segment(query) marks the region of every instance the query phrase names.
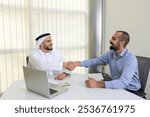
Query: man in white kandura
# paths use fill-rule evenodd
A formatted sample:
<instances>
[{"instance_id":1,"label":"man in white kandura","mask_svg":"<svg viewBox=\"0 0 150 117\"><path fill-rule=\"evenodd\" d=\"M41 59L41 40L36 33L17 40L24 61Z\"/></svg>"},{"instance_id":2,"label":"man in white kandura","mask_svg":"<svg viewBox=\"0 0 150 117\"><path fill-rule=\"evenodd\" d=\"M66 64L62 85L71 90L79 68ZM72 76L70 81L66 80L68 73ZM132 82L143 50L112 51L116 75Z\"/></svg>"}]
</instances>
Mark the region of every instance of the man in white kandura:
<instances>
[{"instance_id":1,"label":"man in white kandura","mask_svg":"<svg viewBox=\"0 0 150 117\"><path fill-rule=\"evenodd\" d=\"M51 34L50 33L46 33L41 35L36 38L36 46L33 50L29 56L29 62L28 66L32 68L43 70L48 72L47 73L48 77L50 77L54 75L56 75L55 79L60 80L62 80L66 78L66 77L70 74L66 73L66 69L64 68L67 68L67 62L64 62L64 58L60 55L58 51L52 47L53 45L51 37Z\"/></svg>"}]
</instances>

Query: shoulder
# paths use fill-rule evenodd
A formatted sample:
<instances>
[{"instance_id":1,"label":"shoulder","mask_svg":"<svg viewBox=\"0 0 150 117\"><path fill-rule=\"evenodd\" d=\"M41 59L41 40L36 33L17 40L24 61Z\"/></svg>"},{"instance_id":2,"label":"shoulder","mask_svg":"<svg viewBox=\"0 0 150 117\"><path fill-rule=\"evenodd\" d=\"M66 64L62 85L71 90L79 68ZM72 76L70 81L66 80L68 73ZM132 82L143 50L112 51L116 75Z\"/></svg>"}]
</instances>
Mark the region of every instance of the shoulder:
<instances>
[{"instance_id":1,"label":"shoulder","mask_svg":"<svg viewBox=\"0 0 150 117\"><path fill-rule=\"evenodd\" d=\"M136 56L128 51L127 51L124 57L125 57L125 60L133 62L137 62L137 60Z\"/></svg>"},{"instance_id":2,"label":"shoulder","mask_svg":"<svg viewBox=\"0 0 150 117\"><path fill-rule=\"evenodd\" d=\"M29 56L29 58L38 58L40 53L40 50L38 49L33 49Z\"/></svg>"},{"instance_id":3,"label":"shoulder","mask_svg":"<svg viewBox=\"0 0 150 117\"><path fill-rule=\"evenodd\" d=\"M135 55L130 52L128 51L130 50L127 50L126 54L126 58L127 57L131 59L135 59L137 57Z\"/></svg>"}]
</instances>

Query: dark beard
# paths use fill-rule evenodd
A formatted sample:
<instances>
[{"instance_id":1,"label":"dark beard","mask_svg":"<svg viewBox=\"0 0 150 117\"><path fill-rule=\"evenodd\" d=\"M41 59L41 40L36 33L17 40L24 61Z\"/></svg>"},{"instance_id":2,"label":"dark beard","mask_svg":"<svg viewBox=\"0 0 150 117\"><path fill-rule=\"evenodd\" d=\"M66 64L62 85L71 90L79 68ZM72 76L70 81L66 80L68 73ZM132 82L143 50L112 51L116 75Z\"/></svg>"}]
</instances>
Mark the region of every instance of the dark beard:
<instances>
[{"instance_id":1,"label":"dark beard","mask_svg":"<svg viewBox=\"0 0 150 117\"><path fill-rule=\"evenodd\" d=\"M44 48L47 50L53 50L53 48Z\"/></svg>"},{"instance_id":2,"label":"dark beard","mask_svg":"<svg viewBox=\"0 0 150 117\"><path fill-rule=\"evenodd\" d=\"M113 51L117 50L117 47L115 47L111 45L110 48L110 50L115 50Z\"/></svg>"},{"instance_id":3,"label":"dark beard","mask_svg":"<svg viewBox=\"0 0 150 117\"><path fill-rule=\"evenodd\" d=\"M49 50L53 50L53 48L49 48Z\"/></svg>"}]
</instances>

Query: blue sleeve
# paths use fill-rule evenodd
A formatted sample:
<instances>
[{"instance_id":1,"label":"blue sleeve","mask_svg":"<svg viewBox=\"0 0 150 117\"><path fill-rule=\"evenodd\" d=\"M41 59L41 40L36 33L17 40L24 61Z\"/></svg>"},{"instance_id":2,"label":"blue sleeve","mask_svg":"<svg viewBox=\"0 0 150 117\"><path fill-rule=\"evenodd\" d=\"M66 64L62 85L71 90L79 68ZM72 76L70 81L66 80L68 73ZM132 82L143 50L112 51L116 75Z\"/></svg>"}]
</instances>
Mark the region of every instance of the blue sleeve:
<instances>
[{"instance_id":1,"label":"blue sleeve","mask_svg":"<svg viewBox=\"0 0 150 117\"><path fill-rule=\"evenodd\" d=\"M107 64L110 56L110 51L109 51L103 55L96 58L85 60L80 62L80 66L85 67L89 67L97 65L100 65Z\"/></svg>"}]
</instances>

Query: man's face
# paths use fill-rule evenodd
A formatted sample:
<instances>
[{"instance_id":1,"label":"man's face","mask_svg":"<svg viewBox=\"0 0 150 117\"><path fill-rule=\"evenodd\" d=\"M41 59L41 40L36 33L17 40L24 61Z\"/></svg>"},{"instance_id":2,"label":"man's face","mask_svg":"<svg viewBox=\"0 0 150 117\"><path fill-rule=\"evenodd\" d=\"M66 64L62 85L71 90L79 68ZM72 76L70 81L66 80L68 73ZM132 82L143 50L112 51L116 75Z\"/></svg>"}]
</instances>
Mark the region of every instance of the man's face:
<instances>
[{"instance_id":1,"label":"man's face","mask_svg":"<svg viewBox=\"0 0 150 117\"><path fill-rule=\"evenodd\" d=\"M112 37L110 41L111 47L110 45L110 50L115 50L115 51L120 49L121 43L120 45L121 40L120 42L120 37L122 33L120 32L116 32Z\"/></svg>"},{"instance_id":2,"label":"man's face","mask_svg":"<svg viewBox=\"0 0 150 117\"><path fill-rule=\"evenodd\" d=\"M50 35L48 36L47 36L43 43L41 44L43 44L43 48L46 50L52 50L53 48L52 47L53 45L52 40Z\"/></svg>"}]
</instances>

